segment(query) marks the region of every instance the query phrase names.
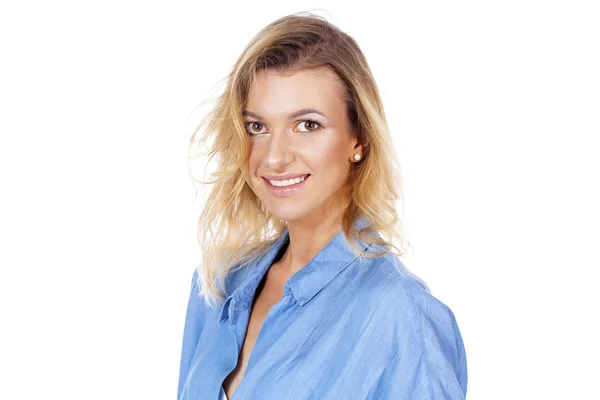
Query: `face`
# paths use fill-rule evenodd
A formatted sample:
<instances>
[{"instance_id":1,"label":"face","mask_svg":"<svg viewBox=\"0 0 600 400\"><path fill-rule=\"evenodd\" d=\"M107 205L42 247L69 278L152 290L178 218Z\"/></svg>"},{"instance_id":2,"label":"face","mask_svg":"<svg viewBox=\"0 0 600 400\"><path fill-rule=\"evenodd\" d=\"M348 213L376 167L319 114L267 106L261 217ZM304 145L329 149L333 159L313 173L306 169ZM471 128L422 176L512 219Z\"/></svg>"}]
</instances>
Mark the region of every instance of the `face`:
<instances>
[{"instance_id":1,"label":"face","mask_svg":"<svg viewBox=\"0 0 600 400\"><path fill-rule=\"evenodd\" d=\"M362 147L352 133L342 92L341 79L327 67L283 74L270 71L259 71L256 81L250 90L247 104L243 113L250 147L247 183L258 197L276 218L287 221L311 220L317 221L326 216L325 211L331 206L331 210L338 212L333 196L345 183L351 168L352 158L355 153L363 154ZM305 180L299 183L288 185L297 181L280 181L290 175Z\"/></svg>"}]
</instances>

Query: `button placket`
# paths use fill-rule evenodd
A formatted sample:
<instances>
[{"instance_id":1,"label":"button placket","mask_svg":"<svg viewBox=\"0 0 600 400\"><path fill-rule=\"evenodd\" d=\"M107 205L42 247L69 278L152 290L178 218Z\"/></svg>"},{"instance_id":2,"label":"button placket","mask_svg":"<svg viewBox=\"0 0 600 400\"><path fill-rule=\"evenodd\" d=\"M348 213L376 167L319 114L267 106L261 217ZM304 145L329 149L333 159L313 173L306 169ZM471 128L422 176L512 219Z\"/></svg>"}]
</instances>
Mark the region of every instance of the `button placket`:
<instances>
[{"instance_id":1,"label":"button placket","mask_svg":"<svg viewBox=\"0 0 600 400\"><path fill-rule=\"evenodd\" d=\"M230 315L232 319L232 320L237 321L238 317L239 317L238 308L239 308L237 303L234 299L230 305Z\"/></svg>"}]
</instances>

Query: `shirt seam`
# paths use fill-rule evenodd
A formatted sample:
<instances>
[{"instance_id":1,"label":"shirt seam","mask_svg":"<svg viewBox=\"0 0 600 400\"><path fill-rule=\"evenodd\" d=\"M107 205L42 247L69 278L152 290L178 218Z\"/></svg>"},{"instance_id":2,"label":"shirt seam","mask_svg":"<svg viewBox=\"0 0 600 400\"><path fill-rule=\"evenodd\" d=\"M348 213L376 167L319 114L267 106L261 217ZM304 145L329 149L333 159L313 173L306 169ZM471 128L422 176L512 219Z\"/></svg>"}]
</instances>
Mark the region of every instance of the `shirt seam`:
<instances>
[{"instance_id":1,"label":"shirt seam","mask_svg":"<svg viewBox=\"0 0 600 400\"><path fill-rule=\"evenodd\" d=\"M431 376L430 374L431 366L428 355L427 349L425 345L423 331L423 324L422 317L423 313L419 313L416 308L416 300L412 291L407 287L405 279L401 278L401 283L403 287L412 300L410 306L412 311L419 323L418 328L414 327L412 328L416 336L420 346L425 356L424 358L425 368L425 374L427 381L427 386L429 394L429 398L433 398L433 393ZM425 311L426 313L429 305L425 298Z\"/></svg>"}]
</instances>

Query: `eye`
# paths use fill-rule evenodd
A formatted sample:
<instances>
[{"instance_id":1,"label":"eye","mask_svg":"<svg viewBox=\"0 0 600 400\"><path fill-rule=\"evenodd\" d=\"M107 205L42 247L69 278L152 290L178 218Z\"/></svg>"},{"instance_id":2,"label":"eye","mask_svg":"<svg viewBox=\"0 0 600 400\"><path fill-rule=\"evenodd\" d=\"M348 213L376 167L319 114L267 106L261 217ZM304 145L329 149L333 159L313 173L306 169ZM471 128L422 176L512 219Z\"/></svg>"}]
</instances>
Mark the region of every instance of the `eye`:
<instances>
[{"instance_id":1,"label":"eye","mask_svg":"<svg viewBox=\"0 0 600 400\"><path fill-rule=\"evenodd\" d=\"M250 122L245 122L246 130L249 133L253 135L263 133L261 128L264 128L264 125L260 124L259 122L253 121L248 121Z\"/></svg>"},{"instance_id":2,"label":"eye","mask_svg":"<svg viewBox=\"0 0 600 400\"><path fill-rule=\"evenodd\" d=\"M302 120L298 125L298 127L302 127L302 125L305 129L304 130L300 129L300 131L305 132L315 131L321 127L319 123L313 120Z\"/></svg>"}]
</instances>

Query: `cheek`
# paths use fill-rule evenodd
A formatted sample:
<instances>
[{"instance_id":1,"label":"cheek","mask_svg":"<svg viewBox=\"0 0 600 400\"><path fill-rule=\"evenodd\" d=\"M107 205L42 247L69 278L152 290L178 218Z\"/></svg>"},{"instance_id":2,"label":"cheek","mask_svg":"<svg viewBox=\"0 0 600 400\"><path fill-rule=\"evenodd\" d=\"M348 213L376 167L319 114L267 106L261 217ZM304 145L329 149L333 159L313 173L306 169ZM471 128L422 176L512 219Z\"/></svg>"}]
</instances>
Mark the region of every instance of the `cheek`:
<instances>
[{"instance_id":1,"label":"cheek","mask_svg":"<svg viewBox=\"0 0 600 400\"><path fill-rule=\"evenodd\" d=\"M305 158L309 164L309 167L314 170L315 173L326 173L330 174L342 171L346 166L345 159L346 161L345 147L340 143L336 141L326 140L319 143L313 143L313 145L303 153Z\"/></svg>"},{"instance_id":2,"label":"cheek","mask_svg":"<svg viewBox=\"0 0 600 400\"><path fill-rule=\"evenodd\" d=\"M248 169L250 176L252 173L256 168L258 155L255 149L254 150L254 146L250 145L248 149L248 159L247 163Z\"/></svg>"},{"instance_id":3,"label":"cheek","mask_svg":"<svg viewBox=\"0 0 600 400\"><path fill-rule=\"evenodd\" d=\"M252 188L261 182L261 178L257 174L261 164L261 156L258 151L253 151L251 150L248 156L247 171L246 181Z\"/></svg>"}]
</instances>

